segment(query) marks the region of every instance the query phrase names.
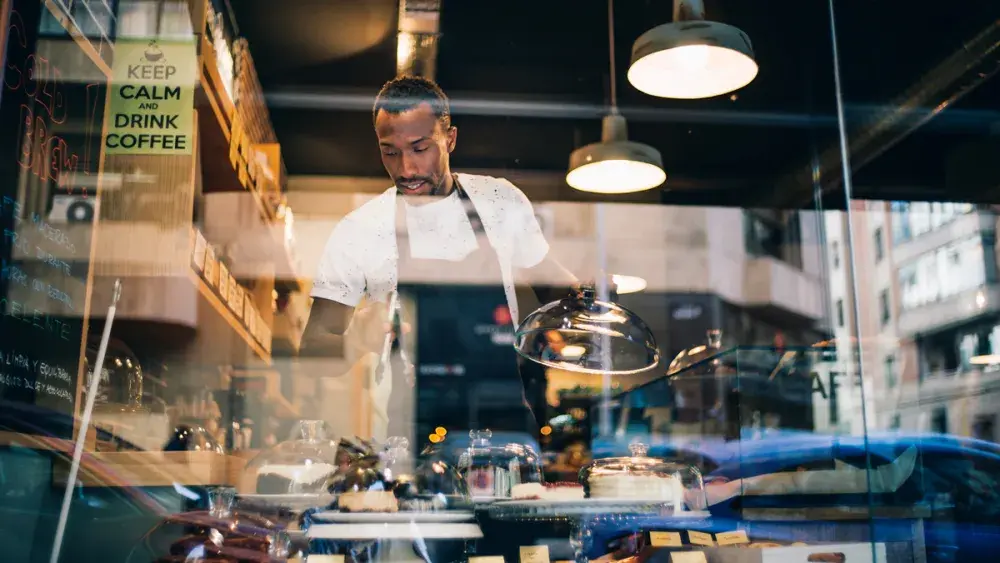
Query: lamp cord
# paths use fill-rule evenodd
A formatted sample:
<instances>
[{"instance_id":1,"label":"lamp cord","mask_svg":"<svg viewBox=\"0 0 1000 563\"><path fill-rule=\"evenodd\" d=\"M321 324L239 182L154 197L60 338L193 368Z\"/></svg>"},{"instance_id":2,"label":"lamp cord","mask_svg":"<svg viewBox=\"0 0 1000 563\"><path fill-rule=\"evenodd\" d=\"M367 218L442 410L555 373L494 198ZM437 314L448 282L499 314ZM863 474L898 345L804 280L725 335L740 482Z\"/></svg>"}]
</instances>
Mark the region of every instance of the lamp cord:
<instances>
[{"instance_id":1,"label":"lamp cord","mask_svg":"<svg viewBox=\"0 0 1000 563\"><path fill-rule=\"evenodd\" d=\"M616 83L615 45L613 0L608 0L608 25L609 47L610 71L610 86L611 112L614 116L618 114Z\"/></svg>"}]
</instances>

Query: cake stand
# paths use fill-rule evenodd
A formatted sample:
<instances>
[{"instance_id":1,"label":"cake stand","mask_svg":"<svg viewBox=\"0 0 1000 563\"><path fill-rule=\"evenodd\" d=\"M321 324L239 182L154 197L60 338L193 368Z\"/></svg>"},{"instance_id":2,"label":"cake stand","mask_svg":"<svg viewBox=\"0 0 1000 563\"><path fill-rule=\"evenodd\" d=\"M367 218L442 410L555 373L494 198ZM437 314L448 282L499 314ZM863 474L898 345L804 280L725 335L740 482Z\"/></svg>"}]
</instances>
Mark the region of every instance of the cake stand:
<instances>
[{"instance_id":1,"label":"cake stand","mask_svg":"<svg viewBox=\"0 0 1000 563\"><path fill-rule=\"evenodd\" d=\"M328 511L312 513L306 534L310 540L320 540L320 551L325 551L330 542L346 542L348 550L354 560L365 560L358 554L380 552L379 559L391 561L427 561L428 548L427 542L446 540L463 541L464 551L468 554L470 544L484 535L475 520L474 512L468 511L374 513L347 513Z\"/></svg>"},{"instance_id":2,"label":"cake stand","mask_svg":"<svg viewBox=\"0 0 1000 563\"><path fill-rule=\"evenodd\" d=\"M573 550L575 563L589 563L588 555L592 545L594 529L605 525L632 525L648 519L671 519L679 522L701 521L709 518L709 513L680 510L671 500L662 502L643 500L621 499L598 499L589 498L569 500L521 500L497 502L489 507L490 517L499 520L508 520L532 522L547 521L569 522L570 528L569 542Z\"/></svg>"}]
</instances>

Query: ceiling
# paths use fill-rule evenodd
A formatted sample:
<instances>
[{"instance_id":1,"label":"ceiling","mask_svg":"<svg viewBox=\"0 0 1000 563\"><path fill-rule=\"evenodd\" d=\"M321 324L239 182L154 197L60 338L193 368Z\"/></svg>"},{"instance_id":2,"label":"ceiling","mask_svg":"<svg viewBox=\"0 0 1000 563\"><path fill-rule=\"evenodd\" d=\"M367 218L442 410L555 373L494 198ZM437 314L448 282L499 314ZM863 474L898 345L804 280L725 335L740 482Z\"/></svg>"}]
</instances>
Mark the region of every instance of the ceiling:
<instances>
[{"instance_id":1,"label":"ceiling","mask_svg":"<svg viewBox=\"0 0 1000 563\"><path fill-rule=\"evenodd\" d=\"M659 148L669 179L662 189L641 196L644 200L676 204L793 207L813 206L817 182L827 192L822 202L829 207L844 206L829 5L817 0L705 0L708 18L738 26L750 35L761 71L757 79L734 96L695 101L663 100L637 92L625 79L632 41L647 29L670 20L672 8L667 0L630 0L616 2L616 41L619 101L633 139ZM928 1L836 2L836 28L855 197L882 199L1000 200L1000 175L977 172L1000 166L981 156L957 183L947 162L956 149L969 143L991 144L993 131L1000 131L1000 79L992 77L1000 60L1000 2L963 2L961 10ZM608 100L607 4L602 0L567 0L482 2L443 0L437 79L453 100L459 143L452 162L456 169L489 169L511 175L546 172L559 184L572 149L600 139L600 117ZM397 0L295 0L274 11L272 0L233 0L239 32L249 40L290 175L384 176L371 125L370 104L379 86L395 74ZM595 200L561 184L558 199ZM946 111L929 112L945 103Z\"/></svg>"}]
</instances>

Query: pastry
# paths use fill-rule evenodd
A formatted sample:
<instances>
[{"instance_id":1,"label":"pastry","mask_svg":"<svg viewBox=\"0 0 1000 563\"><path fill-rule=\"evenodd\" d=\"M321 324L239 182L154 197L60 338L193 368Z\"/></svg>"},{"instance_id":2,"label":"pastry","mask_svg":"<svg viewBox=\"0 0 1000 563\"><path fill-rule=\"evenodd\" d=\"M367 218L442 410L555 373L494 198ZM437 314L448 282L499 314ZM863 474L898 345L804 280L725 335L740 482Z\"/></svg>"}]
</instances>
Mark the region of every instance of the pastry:
<instances>
[{"instance_id":1,"label":"pastry","mask_svg":"<svg viewBox=\"0 0 1000 563\"><path fill-rule=\"evenodd\" d=\"M391 491L369 491L355 492L353 491L340 494L338 501L338 508L344 512L382 512L393 513L399 511L399 506L395 494Z\"/></svg>"},{"instance_id":2,"label":"pastry","mask_svg":"<svg viewBox=\"0 0 1000 563\"><path fill-rule=\"evenodd\" d=\"M589 487L590 498L634 499L658 502L675 500L675 491L677 487L675 478L667 476L641 475L635 475L624 473L610 473L602 475L598 474L591 476Z\"/></svg>"},{"instance_id":3,"label":"pastry","mask_svg":"<svg viewBox=\"0 0 1000 563\"><path fill-rule=\"evenodd\" d=\"M511 491L511 495L512 499L518 500L541 499L545 488L541 483L520 483L512 486Z\"/></svg>"}]
</instances>

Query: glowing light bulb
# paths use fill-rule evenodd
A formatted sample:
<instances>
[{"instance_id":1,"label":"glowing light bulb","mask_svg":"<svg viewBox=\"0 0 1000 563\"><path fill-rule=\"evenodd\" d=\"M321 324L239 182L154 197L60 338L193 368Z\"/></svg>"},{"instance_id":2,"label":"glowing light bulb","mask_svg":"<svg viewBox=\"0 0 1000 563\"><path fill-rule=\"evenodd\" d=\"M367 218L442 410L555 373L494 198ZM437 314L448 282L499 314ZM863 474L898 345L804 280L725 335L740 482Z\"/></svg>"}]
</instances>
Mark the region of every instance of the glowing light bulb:
<instances>
[{"instance_id":1,"label":"glowing light bulb","mask_svg":"<svg viewBox=\"0 0 1000 563\"><path fill-rule=\"evenodd\" d=\"M691 71L705 70L709 65L711 53L711 48L706 45L689 45L676 48L676 59L679 65L685 69Z\"/></svg>"}]
</instances>

